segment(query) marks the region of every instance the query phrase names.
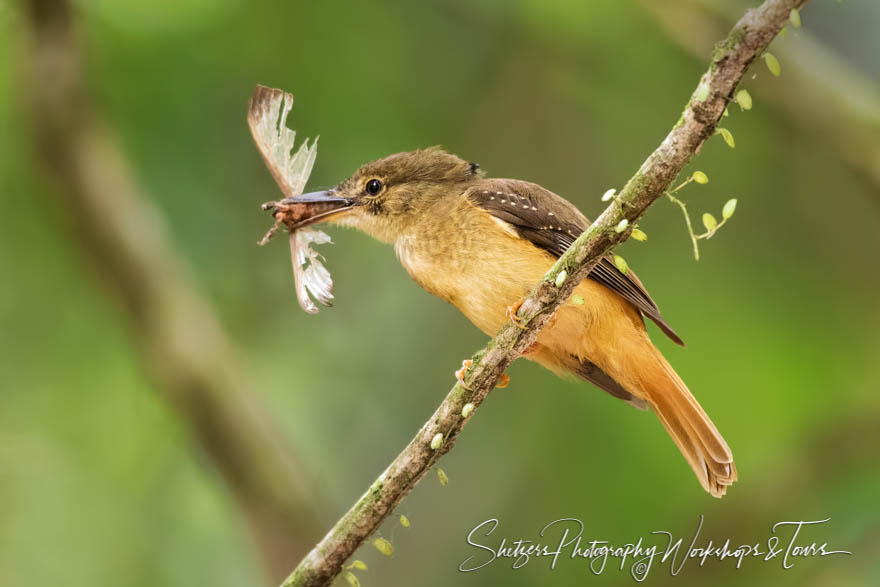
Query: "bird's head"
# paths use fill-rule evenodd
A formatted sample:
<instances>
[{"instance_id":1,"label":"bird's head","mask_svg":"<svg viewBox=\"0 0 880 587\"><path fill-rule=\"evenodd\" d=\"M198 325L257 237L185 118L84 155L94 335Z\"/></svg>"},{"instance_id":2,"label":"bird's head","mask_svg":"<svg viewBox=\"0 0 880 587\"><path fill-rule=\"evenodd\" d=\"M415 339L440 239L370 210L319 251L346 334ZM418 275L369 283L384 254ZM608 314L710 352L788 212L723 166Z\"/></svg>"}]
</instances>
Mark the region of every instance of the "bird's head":
<instances>
[{"instance_id":1,"label":"bird's head","mask_svg":"<svg viewBox=\"0 0 880 587\"><path fill-rule=\"evenodd\" d=\"M461 193L466 185L479 177L478 165L464 160L437 147L399 153L362 165L353 175L330 190L310 193L282 200L281 204L307 203L315 214L306 214L291 229L319 222L328 222L355 227L382 241L393 242L439 199L446 195Z\"/></svg>"}]
</instances>

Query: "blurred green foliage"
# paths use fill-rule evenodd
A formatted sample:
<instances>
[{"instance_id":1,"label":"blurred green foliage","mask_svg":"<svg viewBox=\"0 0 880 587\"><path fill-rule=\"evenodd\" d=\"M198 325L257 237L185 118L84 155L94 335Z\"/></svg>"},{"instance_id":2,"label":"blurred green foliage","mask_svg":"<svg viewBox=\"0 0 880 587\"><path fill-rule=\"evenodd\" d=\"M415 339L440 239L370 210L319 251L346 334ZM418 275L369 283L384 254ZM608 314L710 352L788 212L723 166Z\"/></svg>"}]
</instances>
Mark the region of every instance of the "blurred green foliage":
<instances>
[{"instance_id":1,"label":"blurred green foliage","mask_svg":"<svg viewBox=\"0 0 880 587\"><path fill-rule=\"evenodd\" d=\"M452 371L486 339L452 308L419 290L395 260L391 249L359 234L333 230L336 246L323 250L336 280L337 307L309 317L296 304L285 246L255 247L269 220L258 204L278 195L244 124L247 99L256 83L285 88L297 96L290 122L301 136L322 136L312 187L331 186L364 162L393 152L438 144L479 163L491 175L535 180L596 215L604 190L622 185L674 122L706 64L677 48L638 3L522 0L515 2L277 2L230 0L135 2L92 0L75 3L91 98L121 139L139 181L166 214L179 249L246 356L254 391L327 491L326 527L353 502L411 437L453 383ZM403 529L393 517L382 533L395 544L392 560L364 547L361 585L620 584L630 579L613 568L594 578L579 561L550 569L540 560L514 572L505 560L476 573L460 574L456 566L472 553L464 537L476 523L497 516L503 537L534 537L546 522L570 515L584 520L590 537L626 542L660 529L688 536L705 513L704 535L746 543L765 539L774 521L832 518L812 539L855 552L855 556L805 560L787 572L777 563L687 565L678 584L878 584L877 417L880 413L880 306L877 302L880 199L877 187L850 172L825 145L756 97L751 112L733 108L725 124L737 138L735 151L716 137L706 143L695 165L713 180L681 191L695 218L737 196L737 214L715 238L701 243L701 262L695 263L678 208L661 200L640 224L651 240L620 248L689 346L685 351L654 337L722 431L736 454L741 480L721 502L706 496L656 419L584 384L562 380L523 360L512 366L510 388L494 391L443 464L449 485L430 475L399 508L413 524ZM121 308L76 240L57 187L36 159L19 81L27 72L27 37L19 5L0 3L0 585L256 585L268 582L246 524L212 465L193 446L185 421L155 392ZM880 11L872 2L848 2L804 11L805 31L824 14L839 23L819 28L826 42L848 52L868 73L879 71L880 55L850 30L877 30ZM797 44L799 32L791 29L781 42ZM666 567L653 571L651 580L668 580Z\"/></svg>"}]
</instances>

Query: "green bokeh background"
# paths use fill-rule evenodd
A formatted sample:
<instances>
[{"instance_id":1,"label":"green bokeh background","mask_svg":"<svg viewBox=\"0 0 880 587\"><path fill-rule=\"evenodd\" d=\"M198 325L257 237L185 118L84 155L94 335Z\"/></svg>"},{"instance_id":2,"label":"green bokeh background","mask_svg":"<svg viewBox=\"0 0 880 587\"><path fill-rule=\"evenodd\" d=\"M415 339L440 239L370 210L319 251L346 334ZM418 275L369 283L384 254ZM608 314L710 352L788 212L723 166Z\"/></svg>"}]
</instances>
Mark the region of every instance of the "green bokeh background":
<instances>
[{"instance_id":1,"label":"green bokeh background","mask_svg":"<svg viewBox=\"0 0 880 587\"><path fill-rule=\"evenodd\" d=\"M118 136L138 181L167 217L178 251L244 355L252 399L270 414L322 489L322 524L328 529L407 442L449 389L456 366L487 340L467 319L411 282L389 248L357 233L331 229L336 244L323 250L336 281L336 307L309 317L296 304L286 245L254 246L269 222L258 204L278 195L244 124L247 99L256 83L285 88L297 96L290 122L301 137L321 135L311 187L332 186L364 162L393 152L441 144L496 176L529 179L567 197L591 217L601 210L600 194L627 179L675 122L707 60L685 52L638 2L559 1L327 2L82 0L76 4L90 99ZM682 192L695 214L719 210L728 197L740 198L737 213L694 261L679 210L666 201L653 207L641 224L651 240L620 247L689 347L679 350L651 327L654 338L724 433L736 456L741 480L721 502L705 494L656 419L584 384L564 381L524 360L511 367L512 385L493 392L442 464L450 485L428 476L400 506L413 526L381 529L396 547L390 561L367 546L357 555L371 567L360 575L361 585L508 585L629 584L632 579L613 568L593 577L582 561L563 561L554 571L539 559L514 572L507 560L465 575L456 566L472 553L464 538L473 525L494 516L502 521L496 536L535 538L545 522L578 516L590 537L624 543L661 529L689 537L703 513L704 536L739 543L765 542L774 521L832 519L802 540L853 551L855 555L805 559L789 571L774 562L687 564L675 583L861 585L880 583L880 516L877 512L880 397L879 198L877 186L844 165L829 144L754 94L754 110L725 119L738 144L732 151L717 137L707 142L692 168L706 171L711 182ZM122 305L108 292L65 218L65 201L36 157L19 80L27 74L25 18L18 3L0 3L0 585L271 585L245 520L219 474L190 438L189 425L158 391L145 369ZM869 1L817 2L804 9L805 28L869 78L880 78L880 6ZM754 84L779 85L759 63ZM648 577L654 584L671 582L665 565ZM780 41L798 47L797 31Z\"/></svg>"}]
</instances>

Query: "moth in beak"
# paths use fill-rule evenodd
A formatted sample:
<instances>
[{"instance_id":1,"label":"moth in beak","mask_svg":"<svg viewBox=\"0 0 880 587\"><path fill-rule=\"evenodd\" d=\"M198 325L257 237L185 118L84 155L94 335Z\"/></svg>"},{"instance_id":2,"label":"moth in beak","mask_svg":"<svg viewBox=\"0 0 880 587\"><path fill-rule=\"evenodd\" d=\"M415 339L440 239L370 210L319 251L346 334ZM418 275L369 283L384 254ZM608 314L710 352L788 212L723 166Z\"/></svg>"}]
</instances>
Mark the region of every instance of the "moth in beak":
<instances>
[{"instance_id":1,"label":"moth in beak","mask_svg":"<svg viewBox=\"0 0 880 587\"><path fill-rule=\"evenodd\" d=\"M293 94L258 85L249 103L248 123L253 137L266 165L285 197L280 200L263 203L262 208L271 211L276 222L258 244L263 245L284 225L288 229L292 263L297 295L300 306L308 313L316 313L320 310L313 300L327 306L331 306L333 282L329 272L323 265L323 257L312 249L311 245L330 243L330 237L322 231L307 227L349 209L352 204L348 199L337 197L331 190L302 194L316 157L317 140L310 145L306 139L294 153L295 132L286 127L286 118L293 105Z\"/></svg>"},{"instance_id":2,"label":"moth in beak","mask_svg":"<svg viewBox=\"0 0 880 587\"><path fill-rule=\"evenodd\" d=\"M336 214L349 210L352 204L350 200L336 196L333 191L321 191L302 194L298 196L285 198L279 201L266 202L261 206L265 210L272 210L273 216L291 230L296 230L312 224L325 221Z\"/></svg>"}]
</instances>

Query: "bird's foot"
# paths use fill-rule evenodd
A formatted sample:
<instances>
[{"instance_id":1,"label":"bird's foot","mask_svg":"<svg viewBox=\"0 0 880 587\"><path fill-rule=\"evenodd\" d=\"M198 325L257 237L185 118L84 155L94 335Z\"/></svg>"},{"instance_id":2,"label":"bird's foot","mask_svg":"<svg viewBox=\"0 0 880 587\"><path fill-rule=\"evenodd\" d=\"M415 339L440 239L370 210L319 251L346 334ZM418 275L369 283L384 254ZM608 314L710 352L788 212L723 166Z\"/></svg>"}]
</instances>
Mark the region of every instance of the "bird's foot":
<instances>
[{"instance_id":1,"label":"bird's foot","mask_svg":"<svg viewBox=\"0 0 880 587\"><path fill-rule=\"evenodd\" d=\"M462 365L460 369L455 372L455 376L459 384L463 387L469 391L473 391L463 382L463 377L465 373L472 365L473 361L469 359L462 360Z\"/></svg>"},{"instance_id":2,"label":"bird's foot","mask_svg":"<svg viewBox=\"0 0 880 587\"><path fill-rule=\"evenodd\" d=\"M463 377L466 372L472 365L474 361L467 359L462 361L462 365L460 369L455 372L456 379L460 385L469 391L473 391L463 382ZM496 386L498 388L504 388L508 386L510 382L510 377L506 374L502 374Z\"/></svg>"},{"instance_id":3,"label":"bird's foot","mask_svg":"<svg viewBox=\"0 0 880 587\"><path fill-rule=\"evenodd\" d=\"M517 317L517 313L524 302L526 298L524 296L512 305L507 307L507 316L511 321L515 325L521 329L525 330L527 326L523 326L519 321Z\"/></svg>"},{"instance_id":4,"label":"bird's foot","mask_svg":"<svg viewBox=\"0 0 880 587\"><path fill-rule=\"evenodd\" d=\"M522 352L522 356L532 355L540 351L542 346L537 342L533 342Z\"/></svg>"}]
</instances>

